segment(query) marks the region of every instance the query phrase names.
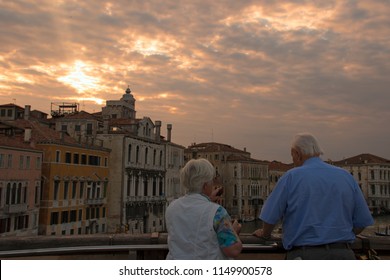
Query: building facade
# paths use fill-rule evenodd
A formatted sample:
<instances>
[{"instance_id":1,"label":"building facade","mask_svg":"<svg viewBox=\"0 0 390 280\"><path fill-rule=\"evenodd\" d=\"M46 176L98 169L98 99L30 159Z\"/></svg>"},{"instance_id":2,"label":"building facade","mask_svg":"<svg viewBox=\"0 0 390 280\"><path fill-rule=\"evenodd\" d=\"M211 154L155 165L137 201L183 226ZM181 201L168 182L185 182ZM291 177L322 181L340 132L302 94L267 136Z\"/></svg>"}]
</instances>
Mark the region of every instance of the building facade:
<instances>
[{"instance_id":1,"label":"building facade","mask_svg":"<svg viewBox=\"0 0 390 280\"><path fill-rule=\"evenodd\" d=\"M39 175L32 174L31 170L25 170L25 177L29 172L31 176L38 177L35 181L36 188L40 193L34 197L34 202L38 201L36 205L39 212L37 231L39 235L67 235L106 232L106 214L107 210L106 201L106 194L109 187L109 172L108 163L110 151L106 148L99 146L94 143L85 144L77 141L65 132L57 132L46 118L46 114L37 114L44 119L36 118L30 111L30 106L26 106L23 114L19 118L1 121L3 131L8 131L5 135L12 135L12 139L23 136L23 143L32 147L41 153ZM25 157L25 163L30 162L27 154L24 150L20 158ZM2 140L7 139L3 135Z\"/></svg>"},{"instance_id":2,"label":"building facade","mask_svg":"<svg viewBox=\"0 0 390 280\"><path fill-rule=\"evenodd\" d=\"M39 209L41 189L42 158L43 154L39 149L34 148L23 140L23 135L15 135L14 130L8 126L0 123L0 236L33 236L38 234Z\"/></svg>"},{"instance_id":3,"label":"building facade","mask_svg":"<svg viewBox=\"0 0 390 280\"><path fill-rule=\"evenodd\" d=\"M109 210L107 213L108 217L107 232L126 232L132 234L136 234L165 231L165 223L164 218L167 201L178 194L178 173L183 163L183 155L184 147L171 142L172 124L167 124L167 140L161 134L161 121L153 121L148 117L136 118L135 99L131 91L128 87L120 100L108 100L100 113L90 114L83 112L77 112L56 119L56 129L67 133L79 141L101 142L103 146L111 150L110 157L110 180L111 185L107 200Z\"/></svg>"},{"instance_id":4,"label":"building facade","mask_svg":"<svg viewBox=\"0 0 390 280\"><path fill-rule=\"evenodd\" d=\"M373 214L390 213L390 160L386 159L370 154L362 154L355 156L331 163L335 165L344 168L350 172L358 183L362 191L370 209Z\"/></svg>"},{"instance_id":5,"label":"building facade","mask_svg":"<svg viewBox=\"0 0 390 280\"><path fill-rule=\"evenodd\" d=\"M45 154L42 166L43 182L43 186L44 190L41 202L39 234L44 235L67 235L82 234L105 233L107 230L107 194L109 187L109 150L105 148L91 147L87 148L76 144L56 142L52 142L46 143L42 142L37 145Z\"/></svg>"}]
</instances>

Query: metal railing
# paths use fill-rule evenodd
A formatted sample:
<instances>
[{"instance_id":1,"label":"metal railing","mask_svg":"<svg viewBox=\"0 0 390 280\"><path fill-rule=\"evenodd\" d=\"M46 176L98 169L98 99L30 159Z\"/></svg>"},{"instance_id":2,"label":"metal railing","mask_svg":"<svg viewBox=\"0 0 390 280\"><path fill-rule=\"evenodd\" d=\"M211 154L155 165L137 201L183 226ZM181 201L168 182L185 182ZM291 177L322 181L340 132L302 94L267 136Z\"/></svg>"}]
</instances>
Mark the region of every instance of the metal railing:
<instances>
[{"instance_id":1,"label":"metal railing","mask_svg":"<svg viewBox=\"0 0 390 280\"><path fill-rule=\"evenodd\" d=\"M114 235L104 234L72 236L44 236L28 237L24 238L20 237L4 237L0 239L0 259L36 259L41 260L52 259L73 260L96 259L118 260L123 259L139 260L142 259L165 259L168 250L166 233L153 233L140 235L118 234ZM272 240L265 243L260 243L259 239L247 234L241 234L240 237L243 243L243 250L238 259L250 260L257 259L270 260L277 259L284 260L285 252L279 239ZM365 244L358 238L352 246L353 250L358 253L363 251L363 247L369 244L370 248L375 250L381 259L390 259L390 237L371 237L365 240Z\"/></svg>"}]
</instances>

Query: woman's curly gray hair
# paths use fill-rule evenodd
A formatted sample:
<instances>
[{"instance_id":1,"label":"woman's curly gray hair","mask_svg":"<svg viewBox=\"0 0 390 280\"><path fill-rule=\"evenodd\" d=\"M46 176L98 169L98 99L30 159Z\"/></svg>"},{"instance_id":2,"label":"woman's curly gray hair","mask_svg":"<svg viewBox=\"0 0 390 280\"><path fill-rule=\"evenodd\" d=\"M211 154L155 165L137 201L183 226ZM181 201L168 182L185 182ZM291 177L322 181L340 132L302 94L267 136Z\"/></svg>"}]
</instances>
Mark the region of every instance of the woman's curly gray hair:
<instances>
[{"instance_id":1,"label":"woman's curly gray hair","mask_svg":"<svg viewBox=\"0 0 390 280\"><path fill-rule=\"evenodd\" d=\"M204 183L211 181L215 176L215 169L211 163L207 160L203 158L198 159L192 159L181 169L180 174L180 180L181 184L185 187L188 192L193 193L201 193Z\"/></svg>"}]
</instances>

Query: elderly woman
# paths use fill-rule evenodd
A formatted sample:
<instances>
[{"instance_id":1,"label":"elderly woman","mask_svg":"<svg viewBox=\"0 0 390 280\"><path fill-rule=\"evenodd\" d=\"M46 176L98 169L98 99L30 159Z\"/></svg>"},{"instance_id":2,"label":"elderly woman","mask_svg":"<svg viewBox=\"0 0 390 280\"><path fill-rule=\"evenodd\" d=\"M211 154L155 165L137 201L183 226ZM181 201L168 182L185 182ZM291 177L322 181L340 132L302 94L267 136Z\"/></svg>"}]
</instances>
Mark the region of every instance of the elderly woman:
<instances>
[{"instance_id":1,"label":"elderly woman","mask_svg":"<svg viewBox=\"0 0 390 280\"><path fill-rule=\"evenodd\" d=\"M242 249L242 244L238 236L241 226L236 220L232 223L230 217L225 209L214 201L218 200L218 195L223 188L215 188L214 182L215 170L211 163L205 159L192 159L181 169L180 178L181 183L187 190L187 194L171 203L166 210L166 221L168 233L168 242L169 252L166 259L225 259L237 257L240 253Z\"/></svg>"}]
</instances>

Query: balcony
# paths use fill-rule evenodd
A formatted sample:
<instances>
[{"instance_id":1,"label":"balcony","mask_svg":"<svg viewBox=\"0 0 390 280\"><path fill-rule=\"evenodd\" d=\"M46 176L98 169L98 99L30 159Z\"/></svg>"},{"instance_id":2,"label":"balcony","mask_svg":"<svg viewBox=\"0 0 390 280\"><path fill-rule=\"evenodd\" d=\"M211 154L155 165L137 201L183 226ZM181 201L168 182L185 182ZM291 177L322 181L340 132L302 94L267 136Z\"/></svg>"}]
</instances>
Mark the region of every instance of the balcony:
<instances>
[{"instance_id":1,"label":"balcony","mask_svg":"<svg viewBox=\"0 0 390 280\"><path fill-rule=\"evenodd\" d=\"M130 235L128 234L104 234L61 236L11 237L2 237L0 240L0 259L5 260L7 259L42 260L56 259L59 260L164 260L168 251L166 233L153 233L151 234ZM283 260L285 256L285 251L281 244L281 240L276 238L266 243L259 243L259 239L254 237L249 234L241 234L240 237L243 243L243 250L238 259L243 260ZM358 254L363 250L364 244L370 243L370 249L374 249L382 260L390 260L390 240L386 237L371 237L363 243L361 239L356 239L351 248Z\"/></svg>"},{"instance_id":2,"label":"balcony","mask_svg":"<svg viewBox=\"0 0 390 280\"><path fill-rule=\"evenodd\" d=\"M7 214L12 214L23 213L27 211L27 204L23 203L24 204L15 204L5 205L4 208L4 213Z\"/></svg>"},{"instance_id":3,"label":"balcony","mask_svg":"<svg viewBox=\"0 0 390 280\"><path fill-rule=\"evenodd\" d=\"M104 198L93 198L88 199L85 199L84 202L85 205L102 205L106 203L106 199Z\"/></svg>"},{"instance_id":4,"label":"balcony","mask_svg":"<svg viewBox=\"0 0 390 280\"><path fill-rule=\"evenodd\" d=\"M130 196L131 197L127 197L127 202L131 203L138 202L150 202L148 203L155 202L161 202L166 201L166 197L164 196Z\"/></svg>"}]
</instances>

